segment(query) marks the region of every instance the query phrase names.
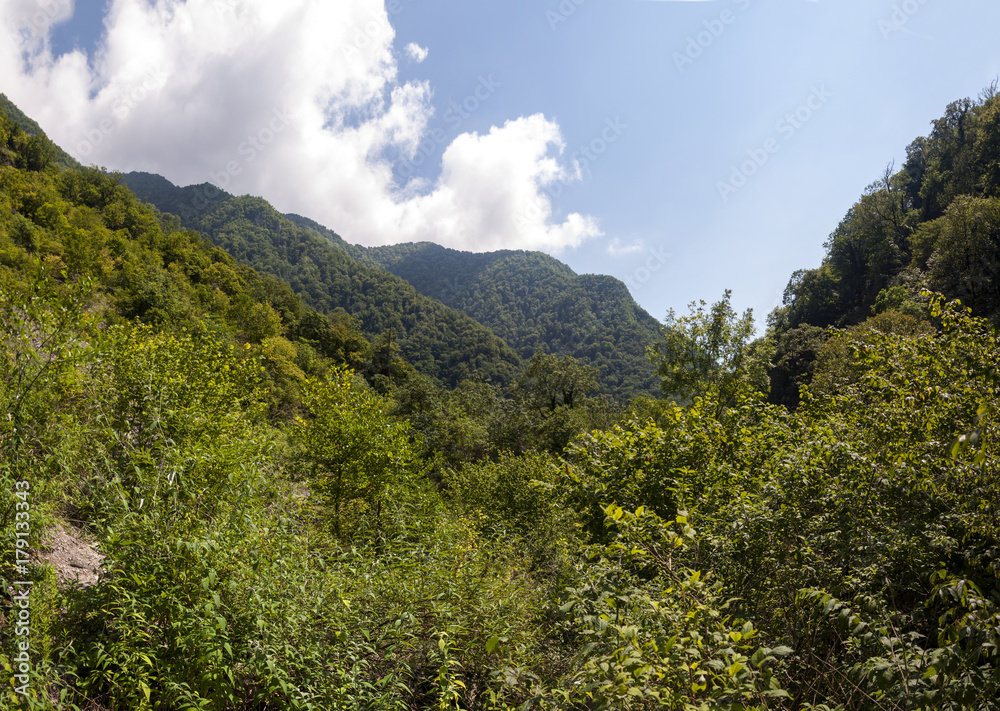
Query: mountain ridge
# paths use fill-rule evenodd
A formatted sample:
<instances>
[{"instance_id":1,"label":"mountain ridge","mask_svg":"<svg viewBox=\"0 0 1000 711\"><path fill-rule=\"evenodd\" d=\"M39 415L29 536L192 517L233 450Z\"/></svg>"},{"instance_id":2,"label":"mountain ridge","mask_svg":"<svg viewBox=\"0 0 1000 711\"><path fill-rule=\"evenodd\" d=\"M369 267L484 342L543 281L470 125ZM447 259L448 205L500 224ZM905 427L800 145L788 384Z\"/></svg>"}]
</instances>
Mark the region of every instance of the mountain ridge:
<instances>
[{"instance_id":1,"label":"mountain ridge","mask_svg":"<svg viewBox=\"0 0 1000 711\"><path fill-rule=\"evenodd\" d=\"M313 307L329 310L340 307L357 317L364 333L373 339L392 326L402 328L401 353L422 371L439 377L424 349L408 342L413 324L391 323L374 316L370 299L355 297L342 283L344 279L385 281L390 275L407 285L394 284L392 300L397 304L408 287L422 298L406 295L406 300L443 318L445 314L459 313L486 329L516 354L516 362L496 347L486 350L512 365L526 360L540 349L577 358L599 369L602 389L620 399L657 393L658 383L653 365L645 358L646 348L657 339L659 323L634 302L624 283L607 275L577 275L569 266L544 253L514 250L480 253L463 252L427 242L378 247L354 245L313 219L295 214L281 215L262 198L235 197L209 184L179 187L160 175L132 172L123 177L131 189L164 212L178 215L186 226L203 231L207 237L242 261L286 281ZM256 213L255 224L243 226L260 234L250 240L235 237L234 230L216 215L234 200ZM288 235L302 243L289 253ZM246 216L239 210L228 215L237 222ZM317 254L325 266L315 273ZM366 270L389 276L381 279ZM456 385L455 375L444 380ZM312 276L295 273L301 268Z\"/></svg>"},{"instance_id":2,"label":"mountain ridge","mask_svg":"<svg viewBox=\"0 0 1000 711\"><path fill-rule=\"evenodd\" d=\"M248 196L237 197L207 184L179 188L161 176L145 173L128 173L122 179L138 196L164 212L177 215L184 226L197 231L244 263L285 282L311 306L327 313L342 309L356 319L362 332L372 340L389 333L402 357L423 373L453 387L465 379L481 380L509 386L521 368L520 358L496 335L470 317L424 296L410 285L386 271L356 262L344 249L281 214L263 198Z\"/></svg>"},{"instance_id":3,"label":"mountain ridge","mask_svg":"<svg viewBox=\"0 0 1000 711\"><path fill-rule=\"evenodd\" d=\"M598 368L603 385L631 396L657 393L659 384L654 366L645 357L646 349L659 339L659 323L635 302L624 283L610 275L576 274L567 264L538 251L508 250L480 253L463 252L427 242L367 248L365 256L414 285L422 293L434 296L490 327L526 360L541 348L558 354L572 356Z\"/></svg>"}]
</instances>

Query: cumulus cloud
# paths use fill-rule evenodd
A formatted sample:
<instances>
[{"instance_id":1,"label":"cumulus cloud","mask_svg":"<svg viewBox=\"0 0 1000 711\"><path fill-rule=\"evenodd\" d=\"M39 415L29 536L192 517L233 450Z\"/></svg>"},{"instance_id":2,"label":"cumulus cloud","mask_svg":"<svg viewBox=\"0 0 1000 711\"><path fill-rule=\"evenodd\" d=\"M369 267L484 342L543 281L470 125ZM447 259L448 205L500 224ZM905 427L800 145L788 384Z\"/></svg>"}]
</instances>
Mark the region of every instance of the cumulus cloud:
<instances>
[{"instance_id":1,"label":"cumulus cloud","mask_svg":"<svg viewBox=\"0 0 1000 711\"><path fill-rule=\"evenodd\" d=\"M601 234L595 219L581 214L558 217L544 188L579 177L561 161L563 143L557 123L541 115L515 118L482 134L460 133L445 149L437 178L397 185L390 156L414 156L434 113L430 83L399 80L393 47L395 33L383 0L284 0L110 0L105 17L105 34L94 57L78 51L55 57L48 42L49 27L73 14L70 0L0 0L0 30L11 38L0 44L1 90L45 128L50 137L83 162L116 169L154 171L181 185L209 181L234 193L262 195L283 211L309 215L357 243L376 244L426 240L461 249L483 250L507 247L557 251ZM412 44L404 52L417 62L428 50Z\"/></svg>"},{"instance_id":2,"label":"cumulus cloud","mask_svg":"<svg viewBox=\"0 0 1000 711\"><path fill-rule=\"evenodd\" d=\"M410 42L405 48L405 51L410 60L416 63L421 63L426 59L429 54L429 50L415 43Z\"/></svg>"}]
</instances>

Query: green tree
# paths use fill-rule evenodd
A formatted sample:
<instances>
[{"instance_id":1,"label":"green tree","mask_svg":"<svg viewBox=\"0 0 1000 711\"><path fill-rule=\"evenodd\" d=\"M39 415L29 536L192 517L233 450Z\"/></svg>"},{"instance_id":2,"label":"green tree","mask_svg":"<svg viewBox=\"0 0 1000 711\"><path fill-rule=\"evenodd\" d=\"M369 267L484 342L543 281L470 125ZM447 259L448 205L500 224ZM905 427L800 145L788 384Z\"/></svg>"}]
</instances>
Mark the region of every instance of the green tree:
<instances>
[{"instance_id":1,"label":"green tree","mask_svg":"<svg viewBox=\"0 0 1000 711\"><path fill-rule=\"evenodd\" d=\"M597 389L597 369L582 363L572 356L562 356L548 353L543 350L538 352L532 357L518 383L518 388L526 397L532 408L540 412L547 411L551 413L562 407L572 408L581 406L584 398L590 393Z\"/></svg>"},{"instance_id":2,"label":"green tree","mask_svg":"<svg viewBox=\"0 0 1000 711\"><path fill-rule=\"evenodd\" d=\"M363 367L365 354L369 351L370 346L361 333L352 317L344 311L336 311L325 316L312 309L306 309L302 317L296 324L294 330L295 336L313 346L317 352L339 364L344 364L358 371Z\"/></svg>"},{"instance_id":3,"label":"green tree","mask_svg":"<svg viewBox=\"0 0 1000 711\"><path fill-rule=\"evenodd\" d=\"M561 356L541 350L533 356L514 389L515 399L523 410L522 426L527 428L537 448L558 452L562 451L572 439L589 428L593 420L595 400L586 397L598 387L598 372L596 368L584 364L571 356Z\"/></svg>"},{"instance_id":4,"label":"green tree","mask_svg":"<svg viewBox=\"0 0 1000 711\"><path fill-rule=\"evenodd\" d=\"M865 373L865 365L858 360L854 351L865 348L878 339L890 334L911 337L934 333L934 328L929 322L898 311L889 310L872 317L859 325L840 331L832 330L832 336L823 341L816 350L812 379L808 384L811 393L829 395L839 392L849 384L857 384Z\"/></svg>"},{"instance_id":5,"label":"green tree","mask_svg":"<svg viewBox=\"0 0 1000 711\"><path fill-rule=\"evenodd\" d=\"M662 393L683 403L689 403L712 392L718 405L718 414L733 404L742 392L755 389L766 392L768 388L766 376L770 346L767 340L754 340L755 328L751 309L739 317L730 304L731 290L726 290L722 299L707 310L705 301L690 303L690 315L678 317L672 308L662 329L663 342L650 347L648 355L660 372Z\"/></svg>"},{"instance_id":6,"label":"green tree","mask_svg":"<svg viewBox=\"0 0 1000 711\"><path fill-rule=\"evenodd\" d=\"M292 433L300 447L297 459L304 468L309 485L322 502L336 536L343 535L348 514L373 516L376 525L380 525L381 512L390 488L404 484L414 471L418 453L410 442L410 425L389 417L391 403L358 383L346 368L334 368L326 381L308 377L302 385L302 403L306 414L297 418Z\"/></svg>"},{"instance_id":7,"label":"green tree","mask_svg":"<svg viewBox=\"0 0 1000 711\"><path fill-rule=\"evenodd\" d=\"M807 324L803 324L780 334L776 339L776 346L773 366L769 374L770 380L770 401L790 407L797 407L801 386L809 383L812 378L818 351L829 336L826 329Z\"/></svg>"},{"instance_id":8,"label":"green tree","mask_svg":"<svg viewBox=\"0 0 1000 711\"><path fill-rule=\"evenodd\" d=\"M942 218L933 253L928 261L932 284L935 289L959 298L978 313L990 313L996 315L1000 307L1000 265L997 260L1000 249L1000 198L982 199L961 195L953 201Z\"/></svg>"}]
</instances>

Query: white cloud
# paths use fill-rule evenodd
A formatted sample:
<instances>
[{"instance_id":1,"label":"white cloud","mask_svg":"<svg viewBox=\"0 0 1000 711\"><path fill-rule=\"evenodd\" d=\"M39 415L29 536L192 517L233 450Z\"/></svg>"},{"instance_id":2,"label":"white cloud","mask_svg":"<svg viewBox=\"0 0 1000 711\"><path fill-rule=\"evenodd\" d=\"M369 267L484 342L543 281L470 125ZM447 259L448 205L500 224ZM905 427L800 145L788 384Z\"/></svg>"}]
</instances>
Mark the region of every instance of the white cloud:
<instances>
[{"instance_id":1,"label":"white cloud","mask_svg":"<svg viewBox=\"0 0 1000 711\"><path fill-rule=\"evenodd\" d=\"M233 193L263 195L281 211L303 213L333 228L349 240L369 245L426 239L461 249L485 250L506 247L559 250L601 233L593 218L577 214L556 218L544 187L575 178L558 160L563 144L557 124L540 115L517 118L484 134L462 133L445 149L437 180L397 187L387 155L414 156L434 113L430 83L399 81L393 46L395 34L383 0L284 0L111 0L105 19L105 36L95 57L76 52L54 58L47 41L49 26L70 14L71 3L42 0L0 0L0 29L13 38L0 44L0 75L5 93L46 129L50 137L85 163L117 169L153 171L181 185L211 180ZM415 45L405 51L416 59L428 51Z\"/></svg>"},{"instance_id":2,"label":"white cloud","mask_svg":"<svg viewBox=\"0 0 1000 711\"><path fill-rule=\"evenodd\" d=\"M429 50L415 43L410 42L405 48L405 51L410 60L416 63L421 63L426 59L429 54Z\"/></svg>"},{"instance_id":3,"label":"white cloud","mask_svg":"<svg viewBox=\"0 0 1000 711\"><path fill-rule=\"evenodd\" d=\"M641 239L637 239L629 244L623 244L621 238L615 237L609 244L607 248L607 253L612 256L617 257L642 252L645 247L645 242Z\"/></svg>"},{"instance_id":4,"label":"white cloud","mask_svg":"<svg viewBox=\"0 0 1000 711\"><path fill-rule=\"evenodd\" d=\"M406 207L403 225L416 227L414 238L431 239L437 234L447 237L436 240L457 248L471 240L477 240L479 249L490 250L505 248L524 249L540 248L554 251L578 245L585 239L601 233L593 219L574 213L561 224L552 224L552 206L544 187L572 178L551 154L552 146L561 152L563 145L558 126L540 114L506 122L502 128L493 127L487 135L463 133L445 150L441 176L433 191L424 197L413 199ZM419 232L429 227L431 231L418 238Z\"/></svg>"}]
</instances>

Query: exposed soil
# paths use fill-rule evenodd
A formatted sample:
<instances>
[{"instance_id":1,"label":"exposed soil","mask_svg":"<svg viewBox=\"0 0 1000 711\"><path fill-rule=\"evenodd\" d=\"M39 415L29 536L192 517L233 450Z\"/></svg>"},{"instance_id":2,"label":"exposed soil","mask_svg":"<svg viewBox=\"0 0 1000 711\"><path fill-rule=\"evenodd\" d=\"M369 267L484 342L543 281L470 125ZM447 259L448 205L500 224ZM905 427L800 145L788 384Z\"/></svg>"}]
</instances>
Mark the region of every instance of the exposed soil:
<instances>
[{"instance_id":1,"label":"exposed soil","mask_svg":"<svg viewBox=\"0 0 1000 711\"><path fill-rule=\"evenodd\" d=\"M70 526L57 525L45 534L42 543L41 559L55 566L60 584L77 581L85 587L95 584L98 579L101 563L104 557L96 548L80 531Z\"/></svg>"}]
</instances>

